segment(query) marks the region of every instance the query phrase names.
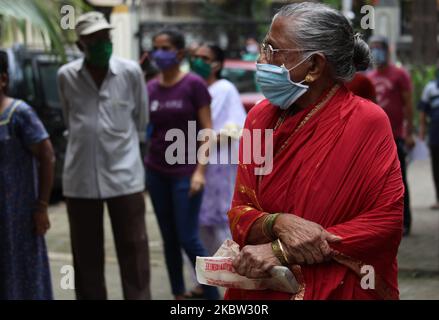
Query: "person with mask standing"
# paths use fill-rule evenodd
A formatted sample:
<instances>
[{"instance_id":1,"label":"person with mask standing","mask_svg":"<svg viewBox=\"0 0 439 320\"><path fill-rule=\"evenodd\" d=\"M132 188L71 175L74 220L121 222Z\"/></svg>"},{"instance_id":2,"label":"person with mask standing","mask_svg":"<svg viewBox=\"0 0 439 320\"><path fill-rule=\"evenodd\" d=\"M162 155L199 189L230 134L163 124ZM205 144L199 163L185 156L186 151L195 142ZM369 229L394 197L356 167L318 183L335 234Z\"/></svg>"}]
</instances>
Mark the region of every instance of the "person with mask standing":
<instances>
[{"instance_id":1,"label":"person with mask standing","mask_svg":"<svg viewBox=\"0 0 439 320\"><path fill-rule=\"evenodd\" d=\"M377 102L383 109L389 117L398 151L398 156L401 163L402 174L405 188L404 201L404 226L403 233L405 236L410 234L412 216L411 212L409 190L407 180L407 166L406 159L407 151L413 148L415 143L413 136L413 118L412 85L410 77L407 71L391 63L389 46L387 38L380 36L373 36L369 40L374 66L374 70L368 73L368 76L374 84L376 90Z\"/></svg>"},{"instance_id":2,"label":"person with mask standing","mask_svg":"<svg viewBox=\"0 0 439 320\"><path fill-rule=\"evenodd\" d=\"M236 175L239 132L243 127L246 116L246 112L240 99L239 93L235 86L229 81L220 77L225 57L224 51L216 45L202 45L195 53L191 61L191 69L205 79L209 87L209 92L212 98L211 109L213 128L217 135L218 144L210 156L211 161L206 171L206 184L200 214L200 233L209 255L213 255L225 240L231 237L227 217L227 212L230 207Z\"/></svg>"},{"instance_id":3,"label":"person with mask standing","mask_svg":"<svg viewBox=\"0 0 439 320\"><path fill-rule=\"evenodd\" d=\"M68 131L68 141L63 176L63 191L66 198L74 266L76 295L78 299L107 299L107 294L104 276L104 203L107 206L112 226L122 282L124 299L150 299L150 274L148 240L145 223L144 180L144 170L140 153L139 136L144 136L148 115L148 100L142 71L137 63L112 56L112 44L109 31L112 28L100 12L90 12L78 17L76 31L79 38L78 45L85 57L63 66L58 73L58 83L64 118Z\"/></svg>"},{"instance_id":4,"label":"person with mask standing","mask_svg":"<svg viewBox=\"0 0 439 320\"><path fill-rule=\"evenodd\" d=\"M153 206L159 225L164 245L165 258L173 294L176 299L184 299L185 287L183 276L183 263L181 249L183 248L194 267L197 256L206 256L207 253L199 237L199 214L205 182L206 165L202 164L197 157L196 145L192 145L189 141L196 141L198 130L203 129L211 129L212 125L210 108L211 98L205 83L203 79L192 73L185 73L181 71L180 64L184 57L185 41L183 35L175 30L163 30L153 37L153 49L152 58L161 71L158 77L148 83L148 92L150 97L151 129L148 155L145 160L147 169L147 183ZM167 149L178 142L169 141L166 137L169 130L178 130L184 134L185 139L177 147L183 151L181 159L176 163L167 157ZM217 299L220 295L215 287L203 286L204 299ZM196 123L196 130L190 132L189 125Z\"/></svg>"},{"instance_id":5,"label":"person with mask standing","mask_svg":"<svg viewBox=\"0 0 439 320\"><path fill-rule=\"evenodd\" d=\"M239 132L243 127L246 116L246 112L240 98L239 93L234 84L227 80L220 77L225 58L225 53L219 46L206 44L199 47L191 57L191 69L205 80L212 98L211 109L213 128L217 135L217 145L209 156L211 160L205 174L206 183L200 213L200 236L206 248L209 256L213 256L218 249L226 239L231 239L227 216L227 212L230 207L236 175L239 138ZM199 297L202 292L200 286L196 286L186 295L191 298Z\"/></svg>"},{"instance_id":6,"label":"person with mask standing","mask_svg":"<svg viewBox=\"0 0 439 320\"><path fill-rule=\"evenodd\" d=\"M419 135L420 139L424 140L428 130L428 143L430 148L432 167L433 177L436 193L436 203L431 206L431 210L439 210L439 65L438 63L436 73L436 78L428 83L425 87L418 105L418 109L420 110L420 130ZM427 118L429 121L429 126L427 131Z\"/></svg>"},{"instance_id":7,"label":"person with mask standing","mask_svg":"<svg viewBox=\"0 0 439 320\"><path fill-rule=\"evenodd\" d=\"M366 70L370 61L370 49L359 34L355 34L349 22L342 13L324 4L313 2L302 2L283 6L274 17L262 47L260 58L256 67L256 78L266 99L249 111L244 127L252 133L262 130L273 129L272 138L251 138L240 145L239 164L232 207L228 214L233 239L240 245L240 253L232 262L237 273L252 278L267 278L274 266L283 265L291 270L298 283L298 290L294 294L271 290L254 290L228 289L225 298L230 299L340 300L399 299L397 276L397 252L402 236L403 186L397 152L388 118L382 109L370 101L354 95L344 85L356 72ZM273 143L272 169L261 173L259 160L246 161L246 143L260 144ZM374 288L364 288L362 271L364 265L371 267L375 277Z\"/></svg>"},{"instance_id":8,"label":"person with mask standing","mask_svg":"<svg viewBox=\"0 0 439 320\"><path fill-rule=\"evenodd\" d=\"M241 55L242 60L249 61L256 61L259 55L259 51L260 47L258 42L257 41L254 37L250 37L246 39L246 44L244 52Z\"/></svg>"},{"instance_id":9,"label":"person with mask standing","mask_svg":"<svg viewBox=\"0 0 439 320\"><path fill-rule=\"evenodd\" d=\"M53 182L55 157L48 133L32 108L24 102L7 96L9 79L8 74L8 59L6 53L0 51L0 300L53 300L49 263L44 236L50 227L48 212L48 206Z\"/></svg>"}]
</instances>

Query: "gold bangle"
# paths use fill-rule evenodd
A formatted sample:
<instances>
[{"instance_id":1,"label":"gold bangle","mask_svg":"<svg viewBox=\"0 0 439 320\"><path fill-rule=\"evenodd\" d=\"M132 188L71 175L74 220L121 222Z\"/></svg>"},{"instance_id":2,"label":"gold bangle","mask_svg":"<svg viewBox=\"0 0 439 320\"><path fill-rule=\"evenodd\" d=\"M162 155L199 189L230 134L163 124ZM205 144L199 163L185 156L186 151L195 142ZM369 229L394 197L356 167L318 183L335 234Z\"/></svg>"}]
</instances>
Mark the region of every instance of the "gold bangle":
<instances>
[{"instance_id":1,"label":"gold bangle","mask_svg":"<svg viewBox=\"0 0 439 320\"><path fill-rule=\"evenodd\" d=\"M280 213L275 213L277 214L270 214L266 216L263 222L262 227L263 234L270 240L272 240L272 241L276 239L276 236L273 231L273 227L276 220Z\"/></svg>"},{"instance_id":2,"label":"gold bangle","mask_svg":"<svg viewBox=\"0 0 439 320\"><path fill-rule=\"evenodd\" d=\"M290 263L285 251L284 250L282 243L279 238L278 240L277 238L277 240L279 244L279 246L285 261L286 261L289 266L290 264Z\"/></svg>"},{"instance_id":3,"label":"gold bangle","mask_svg":"<svg viewBox=\"0 0 439 320\"><path fill-rule=\"evenodd\" d=\"M279 260L282 265L287 266L289 265L288 261L286 260L283 252L281 248L280 240L278 239L270 243L274 254L278 260Z\"/></svg>"}]
</instances>

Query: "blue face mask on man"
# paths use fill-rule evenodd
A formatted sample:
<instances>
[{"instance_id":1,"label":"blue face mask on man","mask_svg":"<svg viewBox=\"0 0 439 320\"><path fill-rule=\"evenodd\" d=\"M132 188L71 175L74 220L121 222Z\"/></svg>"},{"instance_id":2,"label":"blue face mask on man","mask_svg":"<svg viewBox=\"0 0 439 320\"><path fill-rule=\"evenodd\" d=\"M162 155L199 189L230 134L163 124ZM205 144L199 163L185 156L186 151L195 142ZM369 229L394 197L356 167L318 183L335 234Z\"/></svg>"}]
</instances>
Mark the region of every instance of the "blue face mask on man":
<instances>
[{"instance_id":1,"label":"blue face mask on man","mask_svg":"<svg viewBox=\"0 0 439 320\"><path fill-rule=\"evenodd\" d=\"M387 64L387 52L385 49L379 48L372 48L371 51L373 62L375 65L382 66Z\"/></svg>"},{"instance_id":2,"label":"blue face mask on man","mask_svg":"<svg viewBox=\"0 0 439 320\"><path fill-rule=\"evenodd\" d=\"M305 80L298 83L291 80L290 75L290 71L296 68L308 59L315 53L312 53L293 67L288 70L284 65L280 66L269 64L262 64L258 63L256 66L256 81L260 88L263 94L273 105L277 106L283 110L287 109L294 103L304 94L308 91L309 86L302 84Z\"/></svg>"}]
</instances>

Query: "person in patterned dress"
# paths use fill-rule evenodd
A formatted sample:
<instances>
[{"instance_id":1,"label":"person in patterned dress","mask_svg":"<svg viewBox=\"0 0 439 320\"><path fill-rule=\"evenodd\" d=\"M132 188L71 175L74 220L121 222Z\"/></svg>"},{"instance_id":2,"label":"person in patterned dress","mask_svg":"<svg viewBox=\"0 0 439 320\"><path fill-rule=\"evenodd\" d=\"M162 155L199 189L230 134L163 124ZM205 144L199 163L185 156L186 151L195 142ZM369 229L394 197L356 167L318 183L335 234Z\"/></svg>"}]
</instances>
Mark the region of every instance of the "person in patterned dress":
<instances>
[{"instance_id":1,"label":"person in patterned dress","mask_svg":"<svg viewBox=\"0 0 439 320\"><path fill-rule=\"evenodd\" d=\"M44 236L50 226L47 209L52 186L54 167L54 153L48 134L43 125L32 108L25 102L7 97L8 79L8 66L6 53L1 53L0 58L0 300L48 300L53 298L50 275L49 263Z\"/></svg>"}]
</instances>

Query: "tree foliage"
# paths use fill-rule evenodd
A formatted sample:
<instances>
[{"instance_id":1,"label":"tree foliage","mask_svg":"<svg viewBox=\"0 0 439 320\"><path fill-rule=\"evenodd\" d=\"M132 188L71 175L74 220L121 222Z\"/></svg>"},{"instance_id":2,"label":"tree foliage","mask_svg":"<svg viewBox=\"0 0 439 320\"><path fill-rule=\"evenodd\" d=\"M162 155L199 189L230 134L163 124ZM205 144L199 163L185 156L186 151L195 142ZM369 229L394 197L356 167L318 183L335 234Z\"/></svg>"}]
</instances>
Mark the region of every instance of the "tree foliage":
<instances>
[{"instance_id":1,"label":"tree foliage","mask_svg":"<svg viewBox=\"0 0 439 320\"><path fill-rule=\"evenodd\" d=\"M0 0L0 42L3 44L14 41L16 34L21 33L26 43L26 21L32 26L32 28L41 34L44 44L54 52L65 58L65 44L72 42L72 30L64 30L61 26L61 9L62 5L70 5L77 10L86 10L87 8L82 0Z\"/></svg>"}]
</instances>

